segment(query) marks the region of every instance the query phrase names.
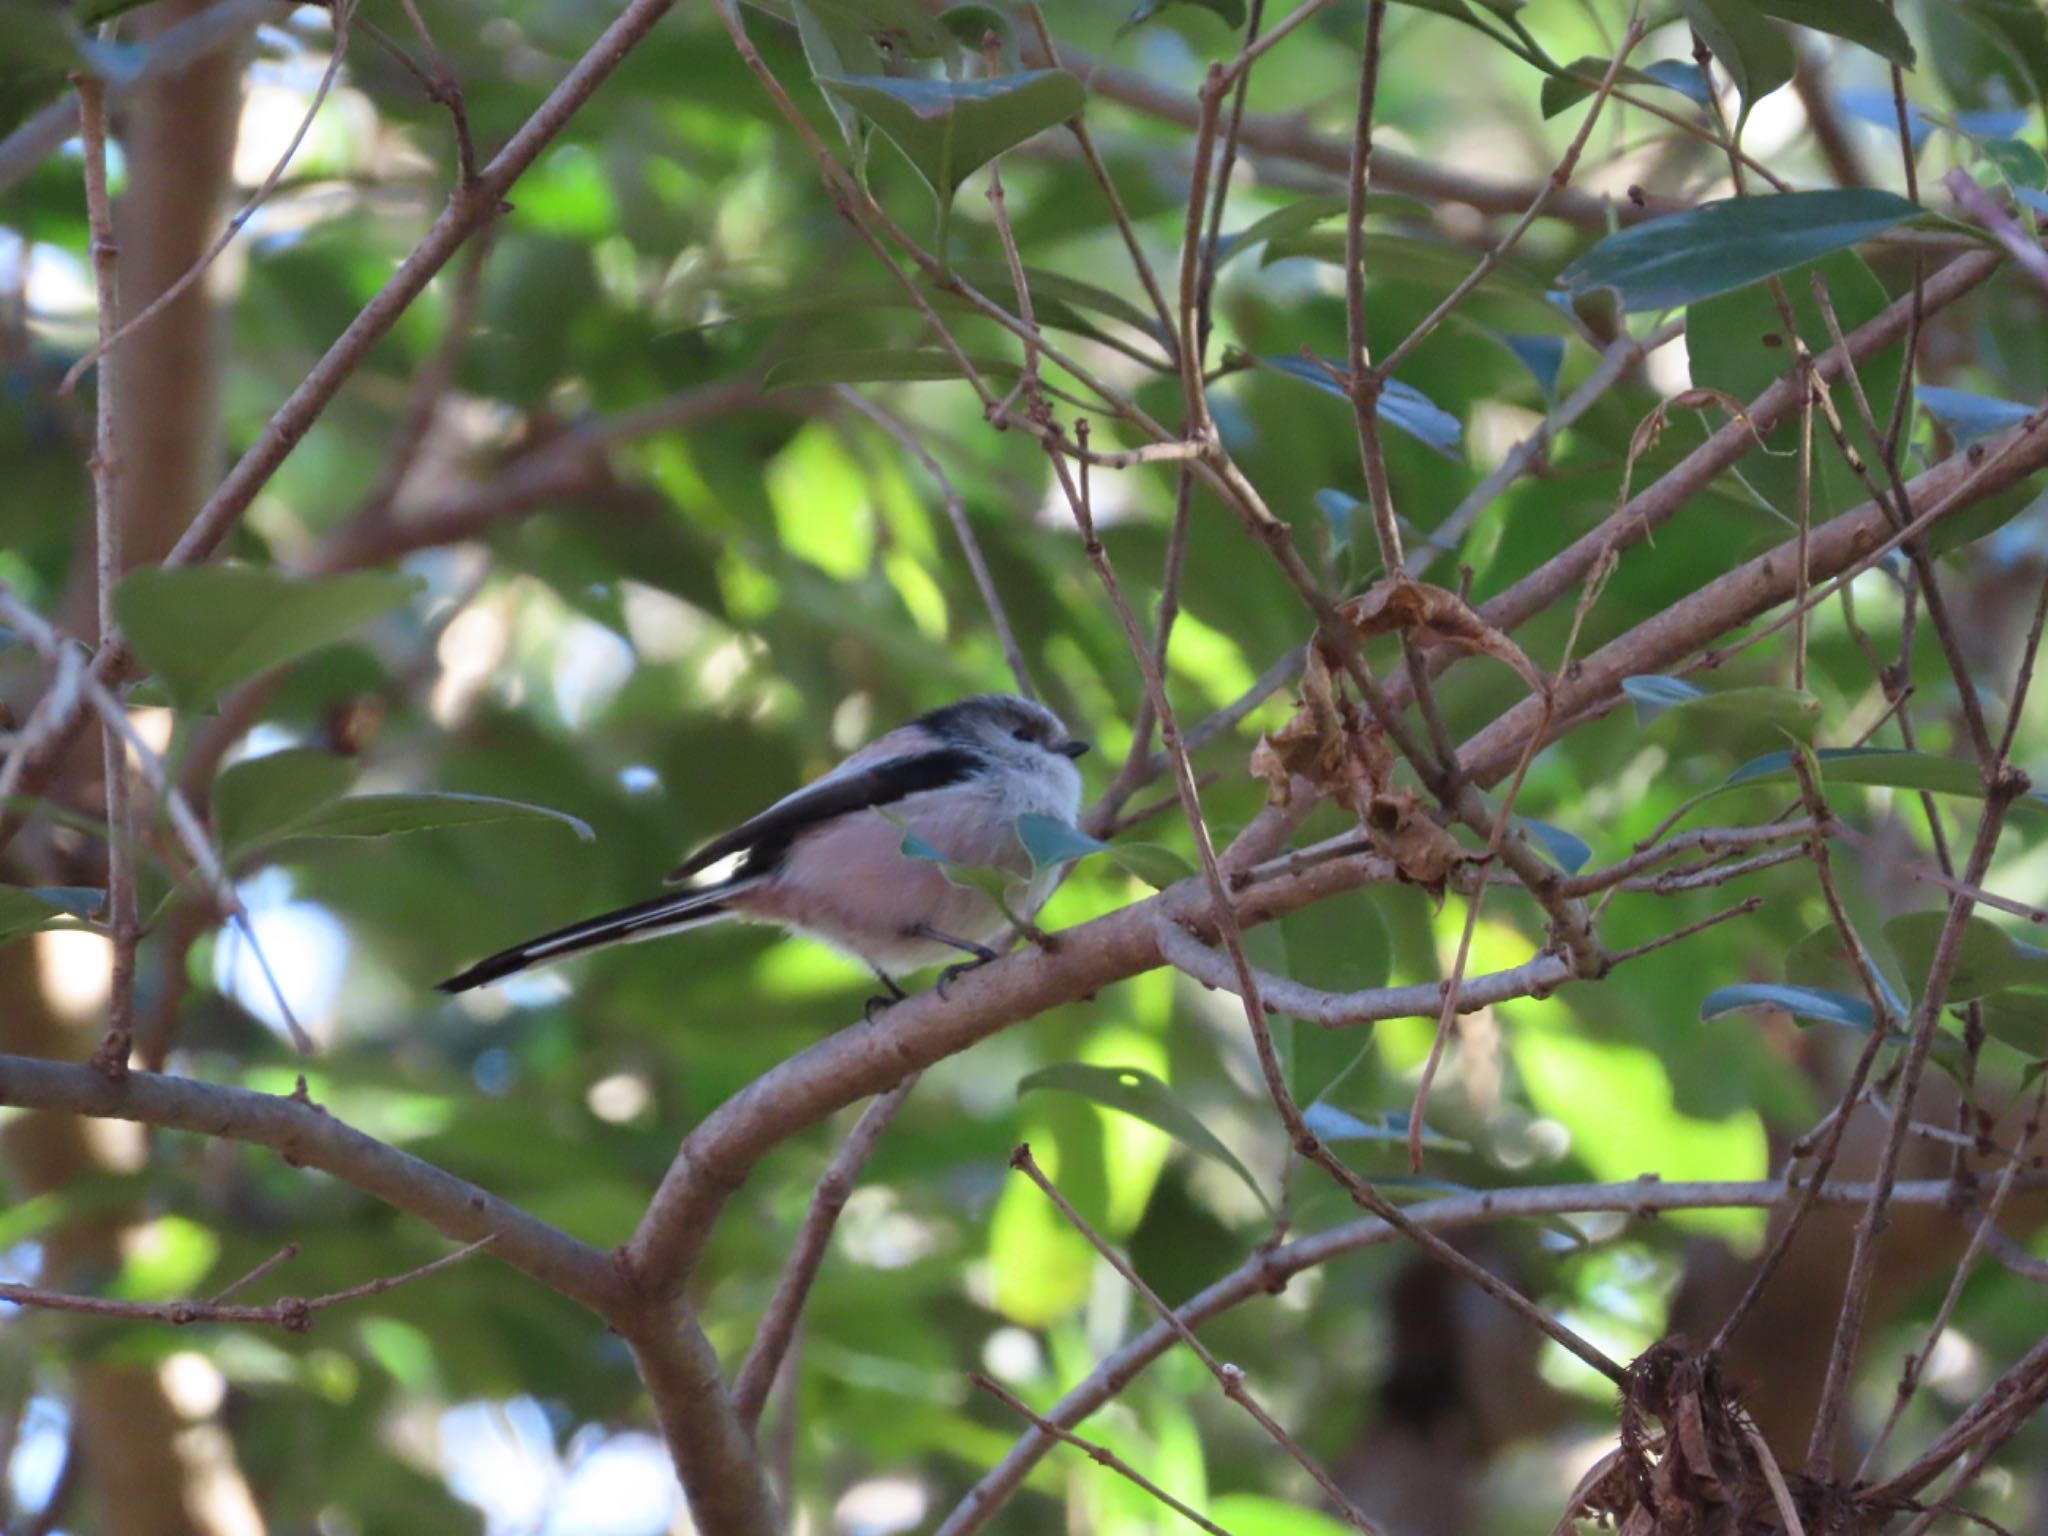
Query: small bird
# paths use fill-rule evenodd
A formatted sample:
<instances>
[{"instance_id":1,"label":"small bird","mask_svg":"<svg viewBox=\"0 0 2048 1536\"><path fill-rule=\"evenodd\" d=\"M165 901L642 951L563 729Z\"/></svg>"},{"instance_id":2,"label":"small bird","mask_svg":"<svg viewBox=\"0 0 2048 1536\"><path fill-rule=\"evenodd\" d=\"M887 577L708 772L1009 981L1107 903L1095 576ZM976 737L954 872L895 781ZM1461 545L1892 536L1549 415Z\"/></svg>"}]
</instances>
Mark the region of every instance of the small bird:
<instances>
[{"instance_id":1,"label":"small bird","mask_svg":"<svg viewBox=\"0 0 2048 1536\"><path fill-rule=\"evenodd\" d=\"M954 863L1002 868L1029 881L1018 909L1028 915L1051 894L1055 870L1033 870L1016 831L1019 816L1037 813L1072 825L1080 805L1081 779L1073 761L1088 751L1051 710L1022 696L976 695L925 714L853 753L825 775L699 849L667 878L684 882L730 860L730 870L687 889L576 923L495 954L437 986L454 994L581 952L671 934L728 918L779 924L864 960L889 990L871 1008L905 996L894 976L962 953L973 958L942 973L941 988L961 971L996 958L987 944L1007 921L987 895L951 883L939 865L901 852L907 830Z\"/></svg>"}]
</instances>

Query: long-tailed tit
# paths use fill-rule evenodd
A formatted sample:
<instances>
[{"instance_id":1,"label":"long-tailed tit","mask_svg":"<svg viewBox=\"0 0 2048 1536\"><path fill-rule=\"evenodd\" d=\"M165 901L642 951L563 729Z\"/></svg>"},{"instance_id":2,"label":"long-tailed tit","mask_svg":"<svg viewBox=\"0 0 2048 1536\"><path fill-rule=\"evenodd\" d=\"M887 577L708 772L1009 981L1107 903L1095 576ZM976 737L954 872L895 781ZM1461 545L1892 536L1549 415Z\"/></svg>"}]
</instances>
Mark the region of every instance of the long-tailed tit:
<instances>
[{"instance_id":1,"label":"long-tailed tit","mask_svg":"<svg viewBox=\"0 0 2048 1536\"><path fill-rule=\"evenodd\" d=\"M1015 830L1020 815L1037 814L1072 823L1079 809L1081 780L1073 761L1088 750L1051 711L1033 701L1009 695L977 695L934 711L867 744L819 779L700 848L668 877L675 884L730 861L730 870L690 888L571 925L488 957L438 986L453 994L587 950L671 934L727 918L776 923L866 960L895 998L904 995L892 976L965 952L978 963L995 957L987 945L1007 921L985 894L953 884L938 865L900 852L906 830L955 863L999 867L1029 879L1021 910L1032 912L1051 892L1054 870L1033 871Z\"/></svg>"}]
</instances>

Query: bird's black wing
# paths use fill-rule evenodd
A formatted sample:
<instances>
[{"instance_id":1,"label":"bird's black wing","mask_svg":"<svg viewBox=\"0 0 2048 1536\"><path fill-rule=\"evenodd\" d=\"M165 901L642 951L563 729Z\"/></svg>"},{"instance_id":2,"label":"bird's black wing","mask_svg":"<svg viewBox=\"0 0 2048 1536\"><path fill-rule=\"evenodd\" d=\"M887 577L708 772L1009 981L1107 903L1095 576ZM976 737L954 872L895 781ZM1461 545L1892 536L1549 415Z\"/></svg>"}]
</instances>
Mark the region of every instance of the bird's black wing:
<instances>
[{"instance_id":1,"label":"bird's black wing","mask_svg":"<svg viewBox=\"0 0 2048 1536\"><path fill-rule=\"evenodd\" d=\"M730 855L746 855L740 874L759 875L775 867L801 833L825 821L859 810L892 804L916 793L942 788L967 778L980 764L979 756L965 749L948 747L884 760L862 769L827 775L703 846L666 878L671 883L682 881Z\"/></svg>"}]
</instances>

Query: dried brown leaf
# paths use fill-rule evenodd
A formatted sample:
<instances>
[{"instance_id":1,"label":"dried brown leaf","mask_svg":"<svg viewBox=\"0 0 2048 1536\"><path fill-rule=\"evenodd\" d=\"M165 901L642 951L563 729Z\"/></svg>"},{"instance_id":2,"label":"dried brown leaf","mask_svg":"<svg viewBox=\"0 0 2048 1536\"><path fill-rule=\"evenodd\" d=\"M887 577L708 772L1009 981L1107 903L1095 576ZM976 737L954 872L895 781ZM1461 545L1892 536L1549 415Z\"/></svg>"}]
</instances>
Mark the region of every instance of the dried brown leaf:
<instances>
[{"instance_id":1,"label":"dried brown leaf","mask_svg":"<svg viewBox=\"0 0 2048 1536\"><path fill-rule=\"evenodd\" d=\"M1380 581L1364 593L1340 606L1339 612L1363 639L1387 633L1401 633L1423 646L1444 644L1495 658L1515 669L1537 694L1547 693L1549 687L1540 669L1512 639L1485 620L1460 597L1446 589L1396 574Z\"/></svg>"},{"instance_id":2,"label":"dried brown leaf","mask_svg":"<svg viewBox=\"0 0 2048 1536\"><path fill-rule=\"evenodd\" d=\"M1431 819L1419 797L1407 789L1390 789L1373 794L1364 814L1365 827L1377 851L1392 861L1403 879L1427 889L1440 902L1452 868L1469 856L1448 831Z\"/></svg>"}]
</instances>

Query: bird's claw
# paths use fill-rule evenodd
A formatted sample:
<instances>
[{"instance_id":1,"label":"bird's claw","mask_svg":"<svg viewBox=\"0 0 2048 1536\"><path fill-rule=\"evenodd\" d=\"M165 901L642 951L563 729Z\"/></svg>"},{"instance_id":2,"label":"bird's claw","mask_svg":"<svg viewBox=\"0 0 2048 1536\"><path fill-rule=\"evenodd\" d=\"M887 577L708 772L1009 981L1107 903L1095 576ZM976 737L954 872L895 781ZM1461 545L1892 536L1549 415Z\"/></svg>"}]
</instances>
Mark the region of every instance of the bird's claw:
<instances>
[{"instance_id":1,"label":"bird's claw","mask_svg":"<svg viewBox=\"0 0 2048 1536\"><path fill-rule=\"evenodd\" d=\"M942 1001L947 998L949 987L963 975L986 966L995 957L991 955L972 959L945 967L938 975L935 990Z\"/></svg>"},{"instance_id":2,"label":"bird's claw","mask_svg":"<svg viewBox=\"0 0 2048 1536\"><path fill-rule=\"evenodd\" d=\"M867 998L864 1005L864 1021L869 1024L873 1024L881 1013L885 1012L897 1002L901 1000L901 995L876 994Z\"/></svg>"}]
</instances>

